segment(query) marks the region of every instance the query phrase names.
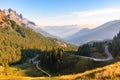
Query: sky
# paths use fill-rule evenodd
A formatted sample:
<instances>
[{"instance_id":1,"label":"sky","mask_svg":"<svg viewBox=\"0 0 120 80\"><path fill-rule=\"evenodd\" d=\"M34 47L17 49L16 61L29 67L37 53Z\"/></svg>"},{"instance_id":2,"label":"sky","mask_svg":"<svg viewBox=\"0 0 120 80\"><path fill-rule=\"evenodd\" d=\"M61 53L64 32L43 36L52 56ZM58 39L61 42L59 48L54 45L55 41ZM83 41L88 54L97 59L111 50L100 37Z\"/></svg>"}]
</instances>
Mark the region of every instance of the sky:
<instances>
[{"instance_id":1,"label":"sky","mask_svg":"<svg viewBox=\"0 0 120 80\"><path fill-rule=\"evenodd\" d=\"M15 10L19 13L22 13L24 17L34 22L36 22L36 24L43 26L55 26L70 25L74 25L76 24L81 26L79 27L84 27L93 28L106 22L109 21L117 19L120 19L120 0L0 0L0 9L6 9L11 8Z\"/></svg>"}]
</instances>

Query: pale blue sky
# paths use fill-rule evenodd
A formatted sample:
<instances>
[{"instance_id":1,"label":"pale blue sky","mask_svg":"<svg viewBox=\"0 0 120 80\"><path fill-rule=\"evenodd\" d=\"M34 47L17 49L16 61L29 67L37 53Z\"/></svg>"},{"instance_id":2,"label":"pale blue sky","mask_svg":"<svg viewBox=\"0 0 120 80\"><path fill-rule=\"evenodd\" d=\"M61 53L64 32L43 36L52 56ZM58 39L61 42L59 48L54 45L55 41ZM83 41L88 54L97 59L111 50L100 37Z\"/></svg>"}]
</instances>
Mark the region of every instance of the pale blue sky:
<instances>
[{"instance_id":1,"label":"pale blue sky","mask_svg":"<svg viewBox=\"0 0 120 80\"><path fill-rule=\"evenodd\" d=\"M69 19L64 21L67 21L70 19L77 20L79 19L74 19L67 16L71 16L71 14L76 13L89 11L93 11L98 10L115 8L116 9L120 8L120 0L0 0L0 9L6 9L11 8L15 10L19 13L22 13L24 17L25 17L31 20L36 22L37 24L50 25L66 25L71 23L72 25L72 20L71 22L67 22L65 23L61 22L60 24L56 22L60 22L59 21L55 22L54 21L62 19L64 20L63 18L63 16L65 16L64 18L68 18ZM77 21L74 22L73 20L73 24L79 24L79 21L78 23L74 23ZM53 18L53 22L48 22L51 21L52 21ZM59 18L60 19L55 19L55 18ZM54 24L55 23L57 24Z\"/></svg>"}]
</instances>

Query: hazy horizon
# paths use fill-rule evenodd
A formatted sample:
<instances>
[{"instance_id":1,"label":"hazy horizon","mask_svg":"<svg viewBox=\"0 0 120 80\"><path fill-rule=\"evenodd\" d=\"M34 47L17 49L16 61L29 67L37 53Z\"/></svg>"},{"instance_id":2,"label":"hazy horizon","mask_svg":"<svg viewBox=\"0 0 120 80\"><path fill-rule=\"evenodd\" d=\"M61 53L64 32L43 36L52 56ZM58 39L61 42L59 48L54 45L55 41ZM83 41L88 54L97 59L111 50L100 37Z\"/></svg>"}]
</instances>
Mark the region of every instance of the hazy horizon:
<instances>
[{"instance_id":1,"label":"hazy horizon","mask_svg":"<svg viewBox=\"0 0 120 80\"><path fill-rule=\"evenodd\" d=\"M84 0L76 0L78 1L72 0L63 0L65 1L57 0L42 0L38 1L34 0L27 1L29 0L22 0L18 1L14 0L10 1L11 0L1 0L0 10L1 9L6 9L11 8L19 13L23 14L24 17L34 22L39 25L44 26L56 26L69 25L73 25L77 24L78 25L82 28L93 28L98 26L108 21L119 19L120 19L120 1L118 0Z\"/></svg>"}]
</instances>

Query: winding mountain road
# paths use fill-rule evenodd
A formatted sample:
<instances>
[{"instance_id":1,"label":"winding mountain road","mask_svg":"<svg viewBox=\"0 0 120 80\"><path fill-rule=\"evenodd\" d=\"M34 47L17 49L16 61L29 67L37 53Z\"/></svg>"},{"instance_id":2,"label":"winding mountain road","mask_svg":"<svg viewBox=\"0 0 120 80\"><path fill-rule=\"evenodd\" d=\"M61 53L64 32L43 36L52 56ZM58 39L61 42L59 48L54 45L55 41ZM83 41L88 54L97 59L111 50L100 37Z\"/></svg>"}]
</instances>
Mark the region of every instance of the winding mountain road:
<instances>
[{"instance_id":1,"label":"winding mountain road","mask_svg":"<svg viewBox=\"0 0 120 80\"><path fill-rule=\"evenodd\" d=\"M49 76L50 78L51 76L51 75L39 67L39 62L41 61L37 61L36 66L37 69L41 71L45 74Z\"/></svg>"},{"instance_id":2,"label":"winding mountain road","mask_svg":"<svg viewBox=\"0 0 120 80\"><path fill-rule=\"evenodd\" d=\"M36 56L30 59L29 58L29 63L31 63L35 64L35 60L39 57L39 54L36 55Z\"/></svg>"},{"instance_id":3,"label":"winding mountain road","mask_svg":"<svg viewBox=\"0 0 120 80\"><path fill-rule=\"evenodd\" d=\"M107 61L113 59L113 58L111 54L108 49L109 46L107 46L109 45L105 46L105 52L108 57L106 59L102 59L89 57L82 56L80 56L85 58L92 59L94 61ZM51 77L51 75L39 67L40 59L39 61L35 61L39 56L40 55L36 55L36 56L29 60L34 62L32 63L35 64L37 69L44 73L45 74L49 76L47 77Z\"/></svg>"},{"instance_id":4,"label":"winding mountain road","mask_svg":"<svg viewBox=\"0 0 120 80\"><path fill-rule=\"evenodd\" d=\"M39 67L40 59L39 61L35 61L39 56L40 55L36 55L36 56L30 59L29 61L31 62L32 61L34 65L35 63L36 67L36 68L45 74L49 76L47 77L51 77L51 75Z\"/></svg>"},{"instance_id":5,"label":"winding mountain road","mask_svg":"<svg viewBox=\"0 0 120 80\"><path fill-rule=\"evenodd\" d=\"M89 57L81 56L82 57L92 59L94 61L106 61L114 59L113 58L111 54L108 49L109 48L108 44L106 47L105 45L105 52L107 56L107 58L106 59L102 59Z\"/></svg>"}]
</instances>

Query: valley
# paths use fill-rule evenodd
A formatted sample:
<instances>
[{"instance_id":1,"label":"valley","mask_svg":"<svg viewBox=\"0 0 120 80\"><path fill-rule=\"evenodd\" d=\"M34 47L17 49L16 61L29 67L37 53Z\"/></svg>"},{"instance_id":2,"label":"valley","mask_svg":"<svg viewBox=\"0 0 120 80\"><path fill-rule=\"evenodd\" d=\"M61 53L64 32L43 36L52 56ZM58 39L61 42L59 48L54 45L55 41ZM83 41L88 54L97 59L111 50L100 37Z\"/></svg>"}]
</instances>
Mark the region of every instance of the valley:
<instances>
[{"instance_id":1,"label":"valley","mask_svg":"<svg viewBox=\"0 0 120 80\"><path fill-rule=\"evenodd\" d=\"M1 2L7 5L6 6L0 5L0 80L119 80L120 78L120 24L119 13L120 9L103 9L99 10L96 6L100 5L88 5L95 2L86 2L82 5L79 1L74 2L72 1L63 3L64 1L57 1L53 1L49 2L45 1L30 1L25 5L24 0L18 1L19 5L15 0L13 2L7 1L10 3ZM92 7L92 9L96 7L96 9L92 10L86 9L82 7ZM103 23L102 24L98 26L99 23ZM107 6L101 3L103 6ZM96 27L91 25L97 25ZM13 5L14 6L10 6L10 4ZM21 4L24 4L22 7Z\"/></svg>"}]
</instances>

